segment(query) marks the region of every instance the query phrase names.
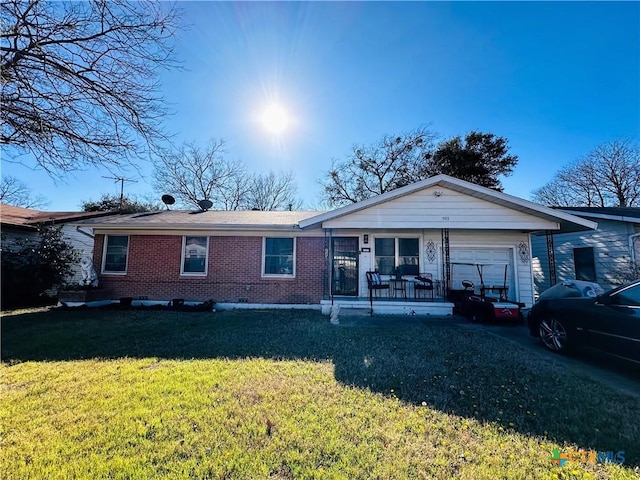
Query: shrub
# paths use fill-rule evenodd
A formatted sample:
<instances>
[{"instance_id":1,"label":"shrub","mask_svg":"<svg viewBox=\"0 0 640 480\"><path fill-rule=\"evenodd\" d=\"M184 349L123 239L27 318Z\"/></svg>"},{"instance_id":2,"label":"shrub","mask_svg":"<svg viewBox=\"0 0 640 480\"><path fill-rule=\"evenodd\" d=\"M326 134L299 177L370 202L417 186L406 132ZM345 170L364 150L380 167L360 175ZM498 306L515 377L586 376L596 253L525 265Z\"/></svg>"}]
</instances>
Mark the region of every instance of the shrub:
<instances>
[{"instance_id":1,"label":"shrub","mask_svg":"<svg viewBox=\"0 0 640 480\"><path fill-rule=\"evenodd\" d=\"M37 305L42 303L47 290L60 286L72 272L72 264L78 260L78 253L64 238L61 231L62 227L39 225L38 230L38 237L34 239L18 238L10 244L3 242L1 263L2 269L1 277L2 283L2 309Z\"/></svg>"}]
</instances>

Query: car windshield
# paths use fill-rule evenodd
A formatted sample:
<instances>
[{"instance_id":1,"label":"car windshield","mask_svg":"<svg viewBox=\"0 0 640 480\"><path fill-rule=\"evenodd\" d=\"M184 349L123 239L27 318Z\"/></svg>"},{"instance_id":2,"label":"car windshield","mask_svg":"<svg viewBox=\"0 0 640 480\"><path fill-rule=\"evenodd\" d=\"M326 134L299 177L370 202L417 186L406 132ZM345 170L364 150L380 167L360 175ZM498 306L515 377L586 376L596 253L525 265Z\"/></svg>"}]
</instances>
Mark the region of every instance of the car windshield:
<instances>
[{"instance_id":1,"label":"car windshield","mask_svg":"<svg viewBox=\"0 0 640 480\"><path fill-rule=\"evenodd\" d=\"M564 281L546 290L540 295L539 299L560 298L594 298L604 293L604 289L597 284L598 283L576 280L567 280L569 281Z\"/></svg>"}]
</instances>

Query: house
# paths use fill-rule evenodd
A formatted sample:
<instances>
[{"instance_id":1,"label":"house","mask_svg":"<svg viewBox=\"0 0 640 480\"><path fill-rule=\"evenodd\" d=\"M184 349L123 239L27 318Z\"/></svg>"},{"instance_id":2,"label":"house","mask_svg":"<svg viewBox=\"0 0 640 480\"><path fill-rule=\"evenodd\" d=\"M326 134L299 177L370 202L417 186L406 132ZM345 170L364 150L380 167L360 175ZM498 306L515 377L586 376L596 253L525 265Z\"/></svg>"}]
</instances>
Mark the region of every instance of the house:
<instances>
[{"instance_id":1,"label":"house","mask_svg":"<svg viewBox=\"0 0 640 480\"><path fill-rule=\"evenodd\" d=\"M4 204L0 204L0 225L2 236L2 245L3 249L19 240L38 241L38 225L55 225L62 226L62 233L64 238L81 255L93 256L94 237L90 229L80 227L79 223L86 220L115 214L112 212L47 212ZM68 279L68 283L79 283L82 278L80 263L73 267L73 275Z\"/></svg>"},{"instance_id":2,"label":"house","mask_svg":"<svg viewBox=\"0 0 640 480\"><path fill-rule=\"evenodd\" d=\"M622 207L562 207L559 211L597 222L598 226L596 230L589 230L570 233L553 233L547 238L539 236L532 238L533 265L536 293L540 293L559 281L570 279L594 281L606 288L612 288L634 278L629 277L638 274L638 270L633 270L632 266L640 264L640 208ZM549 251L548 243L553 246Z\"/></svg>"},{"instance_id":3,"label":"house","mask_svg":"<svg viewBox=\"0 0 640 480\"><path fill-rule=\"evenodd\" d=\"M360 306L369 294L366 271L377 270L388 280L397 267L408 282L397 298L378 303L376 311L451 314L452 304L445 299L447 290L460 288L463 280L471 280L479 290L481 270L485 285L507 286L509 298L530 305L535 301L530 244L531 232L594 229L597 223L444 175L439 175L342 208L326 212L203 211L165 211L100 218L84 223L95 230L94 264L99 267L100 283L114 292L114 296L161 300L183 299L198 301L213 299L220 306L288 305L322 308L326 313L332 304ZM411 283L417 272L430 273L439 288L433 303L413 298Z\"/></svg>"}]
</instances>

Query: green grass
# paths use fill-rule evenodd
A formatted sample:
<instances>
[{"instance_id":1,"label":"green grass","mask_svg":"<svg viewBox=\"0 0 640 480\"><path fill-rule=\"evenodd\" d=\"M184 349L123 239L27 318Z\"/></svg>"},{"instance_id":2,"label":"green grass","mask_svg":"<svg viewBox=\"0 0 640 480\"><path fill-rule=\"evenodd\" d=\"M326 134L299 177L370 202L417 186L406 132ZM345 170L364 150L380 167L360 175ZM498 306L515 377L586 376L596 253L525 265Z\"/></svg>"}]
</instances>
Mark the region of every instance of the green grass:
<instances>
[{"instance_id":1,"label":"green grass","mask_svg":"<svg viewBox=\"0 0 640 480\"><path fill-rule=\"evenodd\" d=\"M368 328L335 327L317 313L288 311L203 313L90 311L56 312L11 314L2 318L2 352L0 476L13 479L68 478L245 478L363 478L510 479L637 478L640 461L640 401L573 373L544 351L531 351L482 332L472 331L434 320L411 326ZM550 459L554 448L626 452L625 465L570 462L559 468Z\"/></svg>"}]
</instances>

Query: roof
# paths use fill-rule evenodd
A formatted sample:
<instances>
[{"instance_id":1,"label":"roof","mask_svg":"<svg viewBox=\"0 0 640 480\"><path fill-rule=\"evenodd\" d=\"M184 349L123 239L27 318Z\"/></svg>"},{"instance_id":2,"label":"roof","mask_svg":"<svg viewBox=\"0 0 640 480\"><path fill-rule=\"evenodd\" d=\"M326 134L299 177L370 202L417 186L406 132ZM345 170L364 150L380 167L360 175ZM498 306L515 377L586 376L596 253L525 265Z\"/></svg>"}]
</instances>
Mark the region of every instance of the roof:
<instances>
[{"instance_id":1,"label":"roof","mask_svg":"<svg viewBox=\"0 0 640 480\"><path fill-rule=\"evenodd\" d=\"M322 212L312 211L219 211L218 210L198 211L165 210L163 211L120 215L84 221L83 225L94 228L107 229L111 228L124 229L177 229L181 228L198 229L291 229L298 228L299 223L303 220L317 215Z\"/></svg>"},{"instance_id":2,"label":"roof","mask_svg":"<svg viewBox=\"0 0 640 480\"><path fill-rule=\"evenodd\" d=\"M276 230L321 228L325 222L402 197L423 189L437 185L449 189L546 220L559 226L559 232L566 232L593 229L597 228L597 223L592 221L506 194L445 175L439 175L329 212L299 211L191 211L169 210L134 214L120 215L84 221L83 225L97 229L114 230L120 229L141 230L177 230L181 229L204 230Z\"/></svg>"},{"instance_id":3,"label":"roof","mask_svg":"<svg viewBox=\"0 0 640 480\"><path fill-rule=\"evenodd\" d=\"M593 229L597 228L597 223L559 210L555 210L538 204L445 175L439 175L329 212L305 211L187 211L175 210L119 215L84 221L83 225L97 229L112 230L177 230L181 229L204 230L268 230L309 229L322 227L324 222L375 206L429 187L436 185L540 218L550 221L559 226L559 232L566 232Z\"/></svg>"},{"instance_id":4,"label":"roof","mask_svg":"<svg viewBox=\"0 0 640 480\"><path fill-rule=\"evenodd\" d=\"M633 223L640 223L640 208L636 207L553 207L553 208L582 217L612 220L623 221Z\"/></svg>"},{"instance_id":5,"label":"roof","mask_svg":"<svg viewBox=\"0 0 640 480\"><path fill-rule=\"evenodd\" d=\"M560 232L566 232L593 229L597 228L597 223L523 199L442 174L441 174L353 204L306 219L300 222L300 227L305 228L344 216L412 193L430 187L439 186L525 213L556 222L560 225Z\"/></svg>"},{"instance_id":6,"label":"roof","mask_svg":"<svg viewBox=\"0 0 640 480\"><path fill-rule=\"evenodd\" d=\"M48 212L20 207L4 204L0 204L0 223L4 225L9 225L19 227L25 227L29 228L41 223L64 223L81 221L87 219L106 216L115 214L112 212Z\"/></svg>"}]
</instances>

